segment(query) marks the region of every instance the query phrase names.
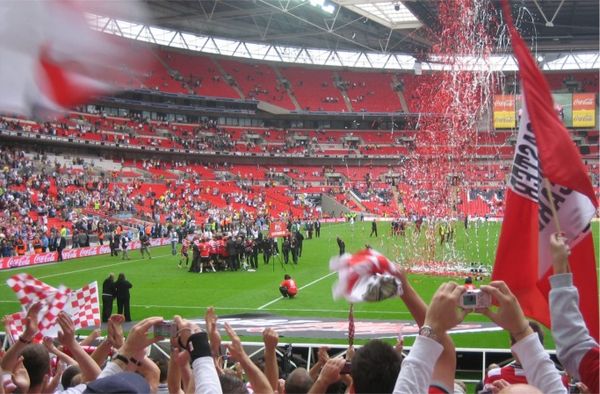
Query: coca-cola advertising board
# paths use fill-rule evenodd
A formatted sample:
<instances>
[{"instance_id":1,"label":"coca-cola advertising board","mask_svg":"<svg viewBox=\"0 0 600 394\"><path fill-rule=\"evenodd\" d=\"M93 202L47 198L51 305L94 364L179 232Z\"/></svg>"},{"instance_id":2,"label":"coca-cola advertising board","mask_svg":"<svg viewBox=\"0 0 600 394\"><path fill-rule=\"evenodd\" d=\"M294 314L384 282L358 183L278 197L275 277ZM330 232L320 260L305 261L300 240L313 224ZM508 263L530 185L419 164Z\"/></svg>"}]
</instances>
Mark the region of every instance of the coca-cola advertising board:
<instances>
[{"instance_id":1,"label":"coca-cola advertising board","mask_svg":"<svg viewBox=\"0 0 600 394\"><path fill-rule=\"evenodd\" d=\"M29 255L0 258L0 270L22 267L41 264L57 262L58 260L58 252L48 252L50 253L33 254ZM77 258L101 255L110 253L110 248L107 244L102 246L96 246L72 249L63 249L62 254L63 260L69 260ZM158 238L150 240L151 246L162 246L170 244L170 238ZM139 241L134 241L130 243L130 250L139 249L141 245Z\"/></svg>"},{"instance_id":2,"label":"coca-cola advertising board","mask_svg":"<svg viewBox=\"0 0 600 394\"><path fill-rule=\"evenodd\" d=\"M29 255L17 256L9 257L0 259L0 270L22 267L41 264L49 263L57 261L57 252L48 252L50 253L45 253Z\"/></svg>"}]
</instances>

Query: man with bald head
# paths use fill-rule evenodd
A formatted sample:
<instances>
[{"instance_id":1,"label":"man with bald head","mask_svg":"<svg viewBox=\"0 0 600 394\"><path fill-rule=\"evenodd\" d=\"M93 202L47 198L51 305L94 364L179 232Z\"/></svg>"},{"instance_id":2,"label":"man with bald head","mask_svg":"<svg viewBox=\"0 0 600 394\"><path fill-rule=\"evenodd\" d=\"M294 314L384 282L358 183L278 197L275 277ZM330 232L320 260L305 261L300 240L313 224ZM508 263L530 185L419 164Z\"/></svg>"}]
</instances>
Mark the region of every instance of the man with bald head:
<instances>
[{"instance_id":1,"label":"man with bald head","mask_svg":"<svg viewBox=\"0 0 600 394\"><path fill-rule=\"evenodd\" d=\"M289 374L286 380L285 385L285 394L304 394L308 393L314 382L305 368L297 368Z\"/></svg>"}]
</instances>

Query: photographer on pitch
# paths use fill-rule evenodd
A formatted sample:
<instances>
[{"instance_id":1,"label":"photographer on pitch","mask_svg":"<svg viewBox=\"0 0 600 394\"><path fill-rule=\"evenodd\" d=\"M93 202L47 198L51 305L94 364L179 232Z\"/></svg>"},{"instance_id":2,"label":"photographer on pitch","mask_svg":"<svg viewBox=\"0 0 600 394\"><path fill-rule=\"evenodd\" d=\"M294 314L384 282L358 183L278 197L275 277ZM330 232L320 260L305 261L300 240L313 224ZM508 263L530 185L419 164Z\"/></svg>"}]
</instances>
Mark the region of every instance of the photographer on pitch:
<instances>
[{"instance_id":1,"label":"photographer on pitch","mask_svg":"<svg viewBox=\"0 0 600 394\"><path fill-rule=\"evenodd\" d=\"M279 290L284 298L292 298L296 296L298 292L298 288L294 279L292 279L290 275L286 274L285 273L284 278L284 279L280 284Z\"/></svg>"}]
</instances>

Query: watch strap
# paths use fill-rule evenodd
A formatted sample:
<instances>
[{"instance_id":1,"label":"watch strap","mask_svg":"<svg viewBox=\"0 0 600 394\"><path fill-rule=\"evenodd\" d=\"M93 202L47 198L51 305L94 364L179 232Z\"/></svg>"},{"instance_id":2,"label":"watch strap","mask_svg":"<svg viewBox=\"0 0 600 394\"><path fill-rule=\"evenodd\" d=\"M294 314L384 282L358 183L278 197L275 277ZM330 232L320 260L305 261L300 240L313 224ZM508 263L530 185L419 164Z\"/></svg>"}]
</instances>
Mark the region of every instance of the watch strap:
<instances>
[{"instance_id":1,"label":"watch strap","mask_svg":"<svg viewBox=\"0 0 600 394\"><path fill-rule=\"evenodd\" d=\"M439 340L437 336L434 332L431 326L427 325L423 325L419 330L419 335L422 336L427 337L434 340L439 342Z\"/></svg>"},{"instance_id":2,"label":"watch strap","mask_svg":"<svg viewBox=\"0 0 600 394\"><path fill-rule=\"evenodd\" d=\"M127 365L129 364L129 359L128 359L124 356L120 354L116 354L114 357L115 360L119 360Z\"/></svg>"}]
</instances>

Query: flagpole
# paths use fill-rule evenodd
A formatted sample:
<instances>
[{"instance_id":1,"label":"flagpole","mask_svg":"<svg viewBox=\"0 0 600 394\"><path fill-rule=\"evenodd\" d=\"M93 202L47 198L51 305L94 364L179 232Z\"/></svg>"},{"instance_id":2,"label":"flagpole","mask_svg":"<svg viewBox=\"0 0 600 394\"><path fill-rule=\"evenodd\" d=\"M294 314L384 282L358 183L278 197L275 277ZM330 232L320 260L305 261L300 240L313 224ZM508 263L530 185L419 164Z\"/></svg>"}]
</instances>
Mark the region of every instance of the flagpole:
<instances>
[{"instance_id":1,"label":"flagpole","mask_svg":"<svg viewBox=\"0 0 600 394\"><path fill-rule=\"evenodd\" d=\"M548 179L544 178L543 180L547 195L549 201L553 219L556 228L556 232L561 233L560 225L554 200L552 194L551 189L551 185Z\"/></svg>"},{"instance_id":2,"label":"flagpole","mask_svg":"<svg viewBox=\"0 0 600 394\"><path fill-rule=\"evenodd\" d=\"M349 347L352 347L354 342L355 329L355 325L353 311L353 303L350 304L348 320L349 324L348 331L348 341Z\"/></svg>"}]
</instances>

